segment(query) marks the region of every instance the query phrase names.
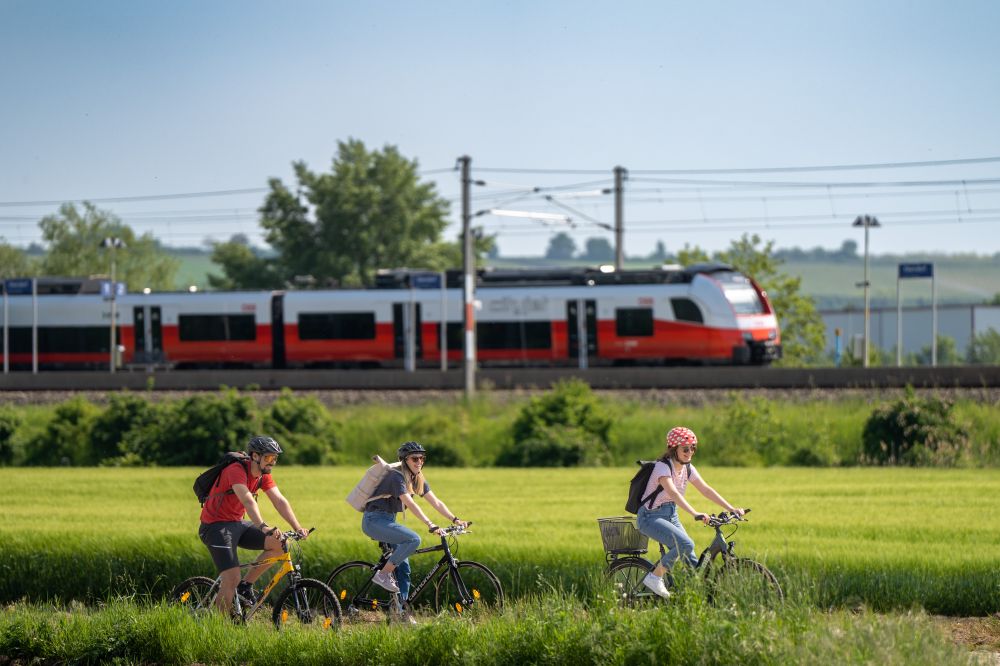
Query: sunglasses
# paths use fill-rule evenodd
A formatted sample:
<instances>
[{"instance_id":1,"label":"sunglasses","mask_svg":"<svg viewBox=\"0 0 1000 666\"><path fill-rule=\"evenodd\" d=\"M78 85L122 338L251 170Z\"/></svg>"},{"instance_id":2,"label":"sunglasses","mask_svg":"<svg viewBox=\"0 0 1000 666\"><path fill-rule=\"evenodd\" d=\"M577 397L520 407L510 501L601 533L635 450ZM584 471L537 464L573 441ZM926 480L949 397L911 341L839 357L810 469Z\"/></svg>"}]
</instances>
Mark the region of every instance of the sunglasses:
<instances>
[{"instance_id":1,"label":"sunglasses","mask_svg":"<svg viewBox=\"0 0 1000 666\"><path fill-rule=\"evenodd\" d=\"M261 460L261 464L268 464L272 465L277 463L278 458L278 454L268 454L266 455L262 455Z\"/></svg>"},{"instance_id":2,"label":"sunglasses","mask_svg":"<svg viewBox=\"0 0 1000 666\"><path fill-rule=\"evenodd\" d=\"M413 455L407 459L421 462L425 462L426 460L426 456L424 455Z\"/></svg>"},{"instance_id":3,"label":"sunglasses","mask_svg":"<svg viewBox=\"0 0 1000 666\"><path fill-rule=\"evenodd\" d=\"M696 447L694 446L680 446L679 448L678 446L679 451L683 453L690 453L693 455L696 451Z\"/></svg>"}]
</instances>

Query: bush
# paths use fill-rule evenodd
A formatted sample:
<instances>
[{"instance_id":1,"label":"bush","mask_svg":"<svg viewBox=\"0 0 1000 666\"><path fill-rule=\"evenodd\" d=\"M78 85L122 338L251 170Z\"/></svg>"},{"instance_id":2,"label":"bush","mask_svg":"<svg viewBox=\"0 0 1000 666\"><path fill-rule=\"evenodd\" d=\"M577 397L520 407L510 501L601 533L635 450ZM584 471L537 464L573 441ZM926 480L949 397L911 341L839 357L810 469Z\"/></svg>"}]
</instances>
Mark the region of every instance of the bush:
<instances>
[{"instance_id":1,"label":"bush","mask_svg":"<svg viewBox=\"0 0 1000 666\"><path fill-rule=\"evenodd\" d=\"M935 397L923 398L917 397L912 387L908 387L904 396L895 402L882 405L874 410L864 426L862 463L886 465L955 465L968 450L969 440L965 429L951 417L952 403Z\"/></svg>"},{"instance_id":2,"label":"bush","mask_svg":"<svg viewBox=\"0 0 1000 666\"><path fill-rule=\"evenodd\" d=\"M90 445L95 462L105 465L134 465L153 461L158 458L158 453L154 448L155 440L151 440L149 431L158 423L161 410L143 397L131 394L115 394L110 397L108 407L95 419L90 438Z\"/></svg>"},{"instance_id":3,"label":"bush","mask_svg":"<svg viewBox=\"0 0 1000 666\"><path fill-rule=\"evenodd\" d=\"M10 465L14 462L15 454L15 450L13 442L13 437L21 423L22 419L19 413L8 407L0 408L0 466Z\"/></svg>"},{"instance_id":4,"label":"bush","mask_svg":"<svg viewBox=\"0 0 1000 666\"><path fill-rule=\"evenodd\" d=\"M1000 333L991 328L980 334L974 336L967 352L968 363L975 364L1000 365Z\"/></svg>"},{"instance_id":5,"label":"bush","mask_svg":"<svg viewBox=\"0 0 1000 666\"><path fill-rule=\"evenodd\" d=\"M558 382L552 391L530 401L520 412L512 426L512 443L503 449L497 459L497 464L504 466L553 466L606 465L611 460L609 435L612 423L603 406L585 382L577 379Z\"/></svg>"},{"instance_id":6,"label":"bush","mask_svg":"<svg viewBox=\"0 0 1000 666\"><path fill-rule=\"evenodd\" d=\"M290 389L285 388L263 416L263 431L277 439L285 452L283 462L311 465L326 464L335 464L338 459L339 446L332 425L333 421L325 406L313 396L295 396Z\"/></svg>"},{"instance_id":7,"label":"bush","mask_svg":"<svg viewBox=\"0 0 1000 666\"><path fill-rule=\"evenodd\" d=\"M196 395L172 404L164 410L158 424L149 431L151 449L157 451L156 463L166 465L208 466L214 464L225 451L244 451L250 437L257 433L258 418L254 399L240 395L236 390L228 389L214 395Z\"/></svg>"},{"instance_id":8,"label":"bush","mask_svg":"<svg viewBox=\"0 0 1000 666\"><path fill-rule=\"evenodd\" d=\"M55 466L60 465L94 465L96 461L90 447L90 435L93 424L99 412L98 408L82 398L77 397L59 405L43 432L29 441L26 447L26 464L33 465Z\"/></svg>"}]
</instances>

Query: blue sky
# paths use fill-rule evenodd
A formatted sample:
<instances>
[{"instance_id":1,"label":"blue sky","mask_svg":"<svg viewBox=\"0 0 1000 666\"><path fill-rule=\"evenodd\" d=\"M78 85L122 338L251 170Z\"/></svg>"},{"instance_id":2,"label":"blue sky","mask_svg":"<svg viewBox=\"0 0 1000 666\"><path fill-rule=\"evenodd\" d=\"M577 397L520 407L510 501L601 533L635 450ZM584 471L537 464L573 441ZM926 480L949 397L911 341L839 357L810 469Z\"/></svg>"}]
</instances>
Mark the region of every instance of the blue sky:
<instances>
[{"instance_id":1,"label":"blue sky","mask_svg":"<svg viewBox=\"0 0 1000 666\"><path fill-rule=\"evenodd\" d=\"M845 238L863 239L849 224L857 214L876 214L885 226L872 234L872 252L935 251L993 253L1000 251L1000 179L1000 161L892 169L655 175L643 171L879 164L1000 157L1000 4L993 2L634 2L617 4L589 2L297 2L0 2L0 236L18 245L38 238L37 219L57 208L53 201L93 199L141 231L151 230L171 245L194 245L240 232L259 238L255 212L263 193L131 201L100 201L111 198L263 188L272 175L292 183L290 162L304 159L314 170L328 170L338 140L357 137L373 147L393 144L419 165L458 212L457 156L472 156L477 210L498 208L568 214L574 224L483 215L475 220L497 236L503 254L542 254L552 234L567 230L581 247L589 236L612 237L598 225L613 222L612 197L579 195L609 186L614 165L626 166L625 252L644 255L661 239L671 251L688 244L719 250L742 232L756 233L781 245L838 247ZM552 186L561 207L536 196L507 203L514 191Z\"/></svg>"}]
</instances>

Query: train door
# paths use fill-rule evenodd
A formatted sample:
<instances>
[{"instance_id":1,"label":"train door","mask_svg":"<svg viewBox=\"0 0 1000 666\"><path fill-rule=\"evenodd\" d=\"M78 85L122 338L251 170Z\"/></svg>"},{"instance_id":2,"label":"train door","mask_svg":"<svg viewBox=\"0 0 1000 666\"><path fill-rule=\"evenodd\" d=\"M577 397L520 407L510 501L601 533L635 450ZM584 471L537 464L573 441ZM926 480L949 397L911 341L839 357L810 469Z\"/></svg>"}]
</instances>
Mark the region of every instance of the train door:
<instances>
[{"instance_id":1,"label":"train door","mask_svg":"<svg viewBox=\"0 0 1000 666\"><path fill-rule=\"evenodd\" d=\"M272 367L277 369L286 367L286 355L285 332L283 303L284 293L276 293L272 295L271 306L272 361Z\"/></svg>"},{"instance_id":2,"label":"train door","mask_svg":"<svg viewBox=\"0 0 1000 666\"><path fill-rule=\"evenodd\" d=\"M415 370L417 359L422 358L423 352L421 304L414 302L400 302L393 305L394 347L394 358L403 360L404 367L408 370Z\"/></svg>"},{"instance_id":3,"label":"train door","mask_svg":"<svg viewBox=\"0 0 1000 666\"><path fill-rule=\"evenodd\" d=\"M568 348L569 358L577 359L579 367L584 368L588 367L590 360L597 357L598 351L596 301L580 299L567 301L567 318ZM580 318L579 313L582 308L584 316ZM581 355L582 348L586 350L585 354Z\"/></svg>"},{"instance_id":4,"label":"train door","mask_svg":"<svg viewBox=\"0 0 1000 666\"><path fill-rule=\"evenodd\" d=\"M135 351L133 359L135 363L146 364L162 363L165 359L163 351L162 330L162 318L160 306L135 306L133 313L135 344Z\"/></svg>"}]
</instances>

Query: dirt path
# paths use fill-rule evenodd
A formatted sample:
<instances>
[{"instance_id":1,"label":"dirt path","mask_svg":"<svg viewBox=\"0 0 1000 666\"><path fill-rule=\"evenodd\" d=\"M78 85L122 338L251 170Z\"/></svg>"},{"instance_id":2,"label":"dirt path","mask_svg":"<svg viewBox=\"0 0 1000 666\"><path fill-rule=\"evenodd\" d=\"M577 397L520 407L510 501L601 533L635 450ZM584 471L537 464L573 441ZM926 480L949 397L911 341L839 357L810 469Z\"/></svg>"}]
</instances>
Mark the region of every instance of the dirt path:
<instances>
[{"instance_id":1,"label":"dirt path","mask_svg":"<svg viewBox=\"0 0 1000 666\"><path fill-rule=\"evenodd\" d=\"M935 616L933 620L955 643L970 650L970 663L980 666L1000 666L1000 614L987 617L974 617L962 618Z\"/></svg>"}]
</instances>

